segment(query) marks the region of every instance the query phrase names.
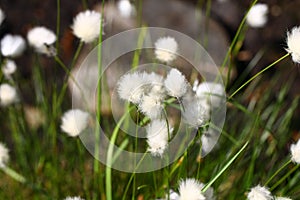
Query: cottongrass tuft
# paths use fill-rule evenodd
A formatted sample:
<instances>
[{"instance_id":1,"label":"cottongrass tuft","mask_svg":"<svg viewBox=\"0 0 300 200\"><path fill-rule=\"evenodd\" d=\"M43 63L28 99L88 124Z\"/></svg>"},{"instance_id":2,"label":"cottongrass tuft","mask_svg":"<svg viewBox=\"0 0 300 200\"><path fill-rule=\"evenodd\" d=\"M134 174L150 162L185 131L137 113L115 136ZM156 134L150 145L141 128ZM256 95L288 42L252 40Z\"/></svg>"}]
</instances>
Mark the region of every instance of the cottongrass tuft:
<instances>
[{"instance_id":1,"label":"cottongrass tuft","mask_svg":"<svg viewBox=\"0 0 300 200\"><path fill-rule=\"evenodd\" d=\"M79 197L67 197L63 200L85 200L83 198Z\"/></svg>"},{"instance_id":2,"label":"cottongrass tuft","mask_svg":"<svg viewBox=\"0 0 300 200\"><path fill-rule=\"evenodd\" d=\"M248 200L273 200L273 198L270 191L265 187L263 187L259 185L256 186L252 188L251 189L247 196Z\"/></svg>"},{"instance_id":3,"label":"cottongrass tuft","mask_svg":"<svg viewBox=\"0 0 300 200\"><path fill-rule=\"evenodd\" d=\"M173 61L177 57L176 53L178 52L178 44L174 38L169 36L165 37L163 37L158 39L155 43L154 46L155 46L155 50L154 52L157 59L163 62L169 63L169 62Z\"/></svg>"},{"instance_id":4,"label":"cottongrass tuft","mask_svg":"<svg viewBox=\"0 0 300 200\"><path fill-rule=\"evenodd\" d=\"M287 32L287 47L286 51L291 54L293 62L300 63L300 30L300 26L297 27L293 27L291 31L289 32Z\"/></svg>"},{"instance_id":5,"label":"cottongrass tuft","mask_svg":"<svg viewBox=\"0 0 300 200\"><path fill-rule=\"evenodd\" d=\"M15 102L17 101L18 97L17 98L17 93L16 88L6 83L4 83L0 85L0 105L2 106L6 106L10 105Z\"/></svg>"},{"instance_id":6,"label":"cottongrass tuft","mask_svg":"<svg viewBox=\"0 0 300 200\"><path fill-rule=\"evenodd\" d=\"M156 119L160 117L162 113L163 107L163 98L161 98L161 95L156 93L151 93L148 95L144 95L140 104L139 103L139 108L142 113L143 113L151 119Z\"/></svg>"},{"instance_id":7,"label":"cottongrass tuft","mask_svg":"<svg viewBox=\"0 0 300 200\"><path fill-rule=\"evenodd\" d=\"M206 198L202 192L201 193L201 189L203 186L197 180L190 178L191 179L182 180L179 185L179 196L180 194L179 200L206 200Z\"/></svg>"},{"instance_id":8,"label":"cottongrass tuft","mask_svg":"<svg viewBox=\"0 0 300 200\"><path fill-rule=\"evenodd\" d=\"M129 0L121 0L117 2L117 7L119 11L121 16L125 18L128 18L134 15L135 15L136 11L134 6L131 4Z\"/></svg>"},{"instance_id":9,"label":"cottongrass tuft","mask_svg":"<svg viewBox=\"0 0 300 200\"><path fill-rule=\"evenodd\" d=\"M196 88L194 84L194 88L196 91L196 96L201 99L206 100L209 105L213 107L217 107L220 106L223 101L225 101L225 88L220 83L208 82L201 82Z\"/></svg>"},{"instance_id":10,"label":"cottongrass tuft","mask_svg":"<svg viewBox=\"0 0 300 200\"><path fill-rule=\"evenodd\" d=\"M9 160L9 155L8 153L9 151L4 144L0 143L0 168L4 168Z\"/></svg>"},{"instance_id":11,"label":"cottongrass tuft","mask_svg":"<svg viewBox=\"0 0 300 200\"><path fill-rule=\"evenodd\" d=\"M7 59L6 59L3 64L2 68L1 68L3 73L6 78L10 78L13 73L15 73L16 69L17 69L17 65L16 64L13 60Z\"/></svg>"},{"instance_id":12,"label":"cottongrass tuft","mask_svg":"<svg viewBox=\"0 0 300 200\"><path fill-rule=\"evenodd\" d=\"M259 3L255 5L250 9L250 10L247 16L246 21L249 25L250 26L254 28L259 28L265 26L266 22L267 24L268 5L266 4Z\"/></svg>"},{"instance_id":13,"label":"cottongrass tuft","mask_svg":"<svg viewBox=\"0 0 300 200\"><path fill-rule=\"evenodd\" d=\"M52 45L56 40L56 36L54 32L43 26L37 26L39 27L35 27L28 31L27 35L27 39L29 43L30 46L34 47L37 52L40 53L45 54L49 56L53 56L57 53Z\"/></svg>"},{"instance_id":14,"label":"cottongrass tuft","mask_svg":"<svg viewBox=\"0 0 300 200\"><path fill-rule=\"evenodd\" d=\"M300 164L300 138L296 144L292 144L290 148L291 154L292 158L291 156L291 160L295 163Z\"/></svg>"},{"instance_id":15,"label":"cottongrass tuft","mask_svg":"<svg viewBox=\"0 0 300 200\"><path fill-rule=\"evenodd\" d=\"M16 35L6 34L1 41L1 52L3 56L8 57L17 57L21 55L24 51L26 47L26 45L25 41L22 36Z\"/></svg>"},{"instance_id":16,"label":"cottongrass tuft","mask_svg":"<svg viewBox=\"0 0 300 200\"><path fill-rule=\"evenodd\" d=\"M100 13L95 11L87 10L77 14L73 20L73 24L71 27L73 30L74 35L86 43L90 43L94 41L99 35L101 22L102 18Z\"/></svg>"},{"instance_id":17,"label":"cottongrass tuft","mask_svg":"<svg viewBox=\"0 0 300 200\"><path fill-rule=\"evenodd\" d=\"M178 70L174 68L172 68L169 72L164 82L165 87L169 95L178 98L180 98L187 92L188 84L186 80L184 75Z\"/></svg>"},{"instance_id":18,"label":"cottongrass tuft","mask_svg":"<svg viewBox=\"0 0 300 200\"><path fill-rule=\"evenodd\" d=\"M86 128L88 124L88 120L89 114L79 109L71 109L73 110L69 110L63 114L62 119L61 129L70 136L72 137L76 137L77 136Z\"/></svg>"}]
</instances>

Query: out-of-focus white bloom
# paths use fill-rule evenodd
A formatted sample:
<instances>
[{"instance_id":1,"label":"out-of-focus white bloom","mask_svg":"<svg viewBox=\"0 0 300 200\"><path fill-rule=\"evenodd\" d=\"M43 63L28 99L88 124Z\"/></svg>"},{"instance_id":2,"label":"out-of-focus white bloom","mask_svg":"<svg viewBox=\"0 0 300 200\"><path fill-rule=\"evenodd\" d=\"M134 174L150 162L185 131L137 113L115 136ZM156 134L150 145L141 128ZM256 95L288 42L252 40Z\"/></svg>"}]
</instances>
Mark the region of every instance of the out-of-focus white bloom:
<instances>
[{"instance_id":1,"label":"out-of-focus white bloom","mask_svg":"<svg viewBox=\"0 0 300 200\"><path fill-rule=\"evenodd\" d=\"M63 200L85 200L80 197L67 197Z\"/></svg>"},{"instance_id":2,"label":"out-of-focus white bloom","mask_svg":"<svg viewBox=\"0 0 300 200\"><path fill-rule=\"evenodd\" d=\"M291 198L283 197L275 197L275 200L293 200Z\"/></svg>"},{"instance_id":3,"label":"out-of-focus white bloom","mask_svg":"<svg viewBox=\"0 0 300 200\"><path fill-rule=\"evenodd\" d=\"M68 111L63 114L62 119L61 129L69 135L69 136L74 137L78 136L87 126L88 122L88 118L89 114L85 112L78 109L73 109Z\"/></svg>"},{"instance_id":4,"label":"out-of-focus white bloom","mask_svg":"<svg viewBox=\"0 0 300 200\"><path fill-rule=\"evenodd\" d=\"M218 140L219 134L220 136L219 132L218 132L214 130L209 130L211 131L207 131L202 134L201 139L201 154L202 156L205 155L212 150L212 149L216 144Z\"/></svg>"},{"instance_id":5,"label":"out-of-focus white bloom","mask_svg":"<svg viewBox=\"0 0 300 200\"><path fill-rule=\"evenodd\" d=\"M295 27L290 31L292 32L287 32L287 44L288 48L286 49L288 53L290 53L292 57L292 60L297 63L300 63L300 29L300 25L299 27Z\"/></svg>"},{"instance_id":6,"label":"out-of-focus white bloom","mask_svg":"<svg viewBox=\"0 0 300 200\"><path fill-rule=\"evenodd\" d=\"M157 120L154 120L148 125L146 129L147 133L147 141L149 148L148 146L148 151L154 156L162 156L168 144L168 137L171 136L173 128L169 127L169 131L168 128L167 124L165 121L156 119Z\"/></svg>"},{"instance_id":7,"label":"out-of-focus white bloom","mask_svg":"<svg viewBox=\"0 0 300 200\"><path fill-rule=\"evenodd\" d=\"M13 60L7 59L6 59L2 67L2 71L5 77L9 78L16 70L17 67L15 62Z\"/></svg>"},{"instance_id":8,"label":"out-of-focus white bloom","mask_svg":"<svg viewBox=\"0 0 300 200\"><path fill-rule=\"evenodd\" d=\"M0 26L5 18L5 15L2 9L0 7Z\"/></svg>"},{"instance_id":9,"label":"out-of-focus white bloom","mask_svg":"<svg viewBox=\"0 0 300 200\"><path fill-rule=\"evenodd\" d=\"M8 84L5 83L0 85L0 105L5 106L7 106L17 101L17 93L16 89L12 86Z\"/></svg>"},{"instance_id":10,"label":"out-of-focus white bloom","mask_svg":"<svg viewBox=\"0 0 300 200\"><path fill-rule=\"evenodd\" d=\"M291 157L292 161L298 164L300 164L300 138L296 144L292 144L290 148L291 153L292 157L292 159Z\"/></svg>"},{"instance_id":11,"label":"out-of-focus white bloom","mask_svg":"<svg viewBox=\"0 0 300 200\"><path fill-rule=\"evenodd\" d=\"M158 39L155 43L155 52L154 52L157 59L163 62L169 63L170 62L174 60L177 56L176 54L178 50L178 44L174 38L169 36L165 37L163 37Z\"/></svg>"},{"instance_id":12,"label":"out-of-focus white bloom","mask_svg":"<svg viewBox=\"0 0 300 200\"><path fill-rule=\"evenodd\" d=\"M273 198L270 191L265 187L263 187L259 185L256 186L252 188L251 189L247 196L248 200L273 200Z\"/></svg>"},{"instance_id":13,"label":"out-of-focus white bloom","mask_svg":"<svg viewBox=\"0 0 300 200\"><path fill-rule=\"evenodd\" d=\"M257 28L262 27L266 24L267 20L268 8L267 4L257 3L259 4L254 5L250 10L247 16L246 21L251 27Z\"/></svg>"},{"instance_id":14,"label":"out-of-focus white bloom","mask_svg":"<svg viewBox=\"0 0 300 200\"><path fill-rule=\"evenodd\" d=\"M172 68L169 72L164 82L165 87L169 95L174 97L179 98L183 96L187 91L188 84L183 74L178 70L174 68Z\"/></svg>"},{"instance_id":15,"label":"out-of-focus white bloom","mask_svg":"<svg viewBox=\"0 0 300 200\"><path fill-rule=\"evenodd\" d=\"M205 196L204 195L201 191L201 185L197 180L193 179L187 179L185 180L180 182L179 189L179 196L180 194L179 200L206 200Z\"/></svg>"},{"instance_id":16,"label":"out-of-focus white bloom","mask_svg":"<svg viewBox=\"0 0 300 200\"><path fill-rule=\"evenodd\" d=\"M142 113L143 113L151 119L155 119L160 117L162 113L163 105L163 100L159 94L151 93L148 95L144 95L140 104L139 103L139 107Z\"/></svg>"},{"instance_id":17,"label":"out-of-focus white bloom","mask_svg":"<svg viewBox=\"0 0 300 200\"><path fill-rule=\"evenodd\" d=\"M131 4L129 0L121 0L117 2L117 7L119 11L121 16L127 18L131 17L131 16L135 15L136 11L134 6Z\"/></svg>"},{"instance_id":18,"label":"out-of-focus white bloom","mask_svg":"<svg viewBox=\"0 0 300 200\"><path fill-rule=\"evenodd\" d=\"M56 36L53 31L50 30L45 27L41 26L37 26L39 27L35 27L28 31L27 35L27 39L29 43L32 47L34 47L37 52L45 54L49 56L52 56L56 54L56 53L53 46L52 45L56 40Z\"/></svg>"},{"instance_id":19,"label":"out-of-focus white bloom","mask_svg":"<svg viewBox=\"0 0 300 200\"><path fill-rule=\"evenodd\" d=\"M197 87L196 94L200 99L205 99L209 102L207 103L213 107L218 107L225 99L225 91L224 86L218 83L208 82L203 82Z\"/></svg>"},{"instance_id":20,"label":"out-of-focus white bloom","mask_svg":"<svg viewBox=\"0 0 300 200\"><path fill-rule=\"evenodd\" d=\"M102 18L100 13L95 11L87 10L86 11L78 13L74 19L73 21L73 25L71 27L73 30L74 35L83 41L83 42L88 43L92 42L97 38L98 38L100 31L100 27Z\"/></svg>"},{"instance_id":21,"label":"out-of-focus white bloom","mask_svg":"<svg viewBox=\"0 0 300 200\"><path fill-rule=\"evenodd\" d=\"M16 57L21 55L25 49L26 45L25 41L22 36L16 35L6 34L1 41L1 52L3 56L10 57Z\"/></svg>"},{"instance_id":22,"label":"out-of-focus white bloom","mask_svg":"<svg viewBox=\"0 0 300 200\"><path fill-rule=\"evenodd\" d=\"M9 155L8 152L9 152L7 148L6 148L4 144L0 143L0 168L1 168L5 167L9 159Z\"/></svg>"}]
</instances>

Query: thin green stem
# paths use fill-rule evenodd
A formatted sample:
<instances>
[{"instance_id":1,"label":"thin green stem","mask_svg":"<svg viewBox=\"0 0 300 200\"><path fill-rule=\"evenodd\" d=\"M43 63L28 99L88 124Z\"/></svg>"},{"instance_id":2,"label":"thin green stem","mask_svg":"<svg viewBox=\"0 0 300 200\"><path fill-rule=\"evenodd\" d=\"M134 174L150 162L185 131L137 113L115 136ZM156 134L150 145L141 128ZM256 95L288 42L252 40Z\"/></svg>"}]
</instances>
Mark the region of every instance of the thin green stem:
<instances>
[{"instance_id":1,"label":"thin green stem","mask_svg":"<svg viewBox=\"0 0 300 200\"><path fill-rule=\"evenodd\" d=\"M3 167L0 168L0 169L4 171L4 172L15 180L21 183L25 183L26 181L26 179L21 175L12 169L7 166Z\"/></svg>"},{"instance_id":2,"label":"thin green stem","mask_svg":"<svg viewBox=\"0 0 300 200\"><path fill-rule=\"evenodd\" d=\"M234 98L232 97L234 96L242 89L252 81L264 72L267 71L267 70L275 65L290 55L290 53L288 53L286 54L266 67L262 70L257 73L252 77L236 90L230 95L228 99Z\"/></svg>"},{"instance_id":3,"label":"thin green stem","mask_svg":"<svg viewBox=\"0 0 300 200\"><path fill-rule=\"evenodd\" d=\"M286 167L293 161L290 160L287 162L274 173L267 181L264 185L267 186L268 184L268 182L269 184L272 179L273 181L273 178L277 175Z\"/></svg>"},{"instance_id":4,"label":"thin green stem","mask_svg":"<svg viewBox=\"0 0 300 200\"><path fill-rule=\"evenodd\" d=\"M300 164L295 165L285 176L284 176L277 182L271 187L270 191L272 191L277 187L286 179L295 171L300 167Z\"/></svg>"}]
</instances>

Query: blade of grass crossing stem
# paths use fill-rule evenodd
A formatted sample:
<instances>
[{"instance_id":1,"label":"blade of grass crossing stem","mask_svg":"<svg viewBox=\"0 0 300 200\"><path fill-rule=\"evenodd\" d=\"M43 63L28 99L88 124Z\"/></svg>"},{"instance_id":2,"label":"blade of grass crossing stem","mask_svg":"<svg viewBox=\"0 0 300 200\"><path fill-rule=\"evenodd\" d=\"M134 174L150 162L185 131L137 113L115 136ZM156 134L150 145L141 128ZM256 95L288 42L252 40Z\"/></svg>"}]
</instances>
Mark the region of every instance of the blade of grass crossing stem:
<instances>
[{"instance_id":1,"label":"blade of grass crossing stem","mask_svg":"<svg viewBox=\"0 0 300 200\"><path fill-rule=\"evenodd\" d=\"M229 161L221 170L202 190L202 192L204 192L219 178L229 167L235 160L246 148L249 142L247 141L243 146Z\"/></svg>"}]
</instances>

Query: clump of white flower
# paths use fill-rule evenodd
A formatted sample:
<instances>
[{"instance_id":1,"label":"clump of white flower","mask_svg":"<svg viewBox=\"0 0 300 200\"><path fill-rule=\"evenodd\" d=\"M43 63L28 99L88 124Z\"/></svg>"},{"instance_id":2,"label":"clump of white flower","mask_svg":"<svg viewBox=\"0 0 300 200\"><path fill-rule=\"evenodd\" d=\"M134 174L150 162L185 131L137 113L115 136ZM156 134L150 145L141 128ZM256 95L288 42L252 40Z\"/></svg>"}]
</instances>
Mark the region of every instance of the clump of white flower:
<instances>
[{"instance_id":1,"label":"clump of white flower","mask_svg":"<svg viewBox=\"0 0 300 200\"><path fill-rule=\"evenodd\" d=\"M87 126L88 124L88 119L89 115L88 113L78 109L73 109L68 111L63 114L62 119L61 129L69 135L69 136L74 137L78 136Z\"/></svg>"},{"instance_id":2,"label":"clump of white flower","mask_svg":"<svg viewBox=\"0 0 300 200\"><path fill-rule=\"evenodd\" d=\"M201 136L201 155L205 155L209 152L210 152L217 142L220 134L215 130L207 130L209 131L205 131Z\"/></svg>"},{"instance_id":3,"label":"clump of white flower","mask_svg":"<svg viewBox=\"0 0 300 200\"><path fill-rule=\"evenodd\" d=\"M178 48L178 44L174 38L169 36L165 37L163 37L158 39L155 43L154 46L155 46L155 50L154 52L157 59L163 62L169 63L170 62L174 60L177 56Z\"/></svg>"},{"instance_id":4,"label":"clump of white flower","mask_svg":"<svg viewBox=\"0 0 300 200\"><path fill-rule=\"evenodd\" d=\"M79 197L67 197L63 200L85 200L83 198Z\"/></svg>"},{"instance_id":5,"label":"clump of white flower","mask_svg":"<svg viewBox=\"0 0 300 200\"><path fill-rule=\"evenodd\" d=\"M288 48L286 49L288 53L290 53L292 57L292 60L297 63L300 63L300 29L300 25L299 27L295 27L290 31L292 32L287 32L287 46Z\"/></svg>"},{"instance_id":6,"label":"clump of white flower","mask_svg":"<svg viewBox=\"0 0 300 200\"><path fill-rule=\"evenodd\" d=\"M9 156L8 152L9 152L7 148L6 148L4 144L0 143L0 168L4 168L9 160Z\"/></svg>"},{"instance_id":7,"label":"clump of white flower","mask_svg":"<svg viewBox=\"0 0 300 200\"><path fill-rule=\"evenodd\" d=\"M246 19L246 21L249 25L250 26L256 28L262 27L267 23L268 5L266 4L259 3L255 5L250 9Z\"/></svg>"},{"instance_id":8,"label":"clump of white flower","mask_svg":"<svg viewBox=\"0 0 300 200\"><path fill-rule=\"evenodd\" d=\"M256 186L252 188L251 189L247 196L248 200L273 200L273 198L270 191L265 187L263 187L259 185Z\"/></svg>"},{"instance_id":9,"label":"clump of white flower","mask_svg":"<svg viewBox=\"0 0 300 200\"><path fill-rule=\"evenodd\" d=\"M1 25L5 18L5 15L2 9L0 7L0 25Z\"/></svg>"},{"instance_id":10,"label":"clump of white flower","mask_svg":"<svg viewBox=\"0 0 300 200\"><path fill-rule=\"evenodd\" d=\"M168 144L168 140L172 133L173 128L169 127L168 127L167 123L163 120L159 120L157 119L155 120L154 120L146 127L147 135L148 151L154 156L158 156L162 157L163 154L166 149Z\"/></svg>"},{"instance_id":11,"label":"clump of white flower","mask_svg":"<svg viewBox=\"0 0 300 200\"><path fill-rule=\"evenodd\" d=\"M12 60L8 59L6 59L3 64L2 68L1 68L3 73L6 78L10 78L12 74L16 71L17 67L16 63Z\"/></svg>"},{"instance_id":12,"label":"clump of white flower","mask_svg":"<svg viewBox=\"0 0 300 200\"><path fill-rule=\"evenodd\" d=\"M283 197L275 197L275 200L293 200L291 198Z\"/></svg>"},{"instance_id":13,"label":"clump of white flower","mask_svg":"<svg viewBox=\"0 0 300 200\"><path fill-rule=\"evenodd\" d=\"M201 193L201 189L203 186L197 180L193 179L187 179L185 180L180 182L179 187L179 200L206 200L206 198L202 192Z\"/></svg>"},{"instance_id":14,"label":"clump of white flower","mask_svg":"<svg viewBox=\"0 0 300 200\"><path fill-rule=\"evenodd\" d=\"M6 83L4 83L0 85L0 105L5 106L7 106L17 101L18 97L17 99L17 93L16 88Z\"/></svg>"},{"instance_id":15,"label":"clump of white flower","mask_svg":"<svg viewBox=\"0 0 300 200\"><path fill-rule=\"evenodd\" d=\"M292 159L291 157L292 161L298 164L300 164L300 138L296 144L292 144L290 148L291 153L292 157Z\"/></svg>"},{"instance_id":16,"label":"clump of white flower","mask_svg":"<svg viewBox=\"0 0 300 200\"><path fill-rule=\"evenodd\" d=\"M76 15L73 21L73 25L71 27L73 30L74 35L83 41L83 42L88 43L93 42L99 36L101 23L102 17L100 13L95 11L87 10L82 12L81 12Z\"/></svg>"},{"instance_id":17,"label":"clump of white flower","mask_svg":"<svg viewBox=\"0 0 300 200\"><path fill-rule=\"evenodd\" d=\"M134 6L131 4L129 0L119 0L117 3L117 7L119 11L121 16L127 18L131 17L131 16L135 15L136 11Z\"/></svg>"},{"instance_id":18,"label":"clump of white flower","mask_svg":"<svg viewBox=\"0 0 300 200\"><path fill-rule=\"evenodd\" d=\"M200 84L196 87L194 83L194 88L196 92L197 97L199 98L207 101L207 103L213 107L217 107L221 105L222 101L223 103L225 99L225 91L224 86L219 83L209 82L204 82Z\"/></svg>"},{"instance_id":19,"label":"clump of white flower","mask_svg":"<svg viewBox=\"0 0 300 200\"><path fill-rule=\"evenodd\" d=\"M3 56L8 57L15 57L19 56L23 53L24 49L25 51L26 45L25 41L22 36L16 35L6 34L1 41L1 52Z\"/></svg>"},{"instance_id":20,"label":"clump of white flower","mask_svg":"<svg viewBox=\"0 0 300 200\"><path fill-rule=\"evenodd\" d=\"M37 52L40 53L45 54L49 56L52 56L56 54L56 52L53 46L53 44L56 40L56 36L54 32L45 27L41 26L37 26L39 27L35 27L28 31L27 35L27 39L29 43L30 46L34 47Z\"/></svg>"},{"instance_id":21,"label":"clump of white flower","mask_svg":"<svg viewBox=\"0 0 300 200\"><path fill-rule=\"evenodd\" d=\"M174 68L172 68L169 72L164 82L165 87L169 95L178 98L180 98L187 92L188 84L186 80L184 75L178 70Z\"/></svg>"},{"instance_id":22,"label":"clump of white flower","mask_svg":"<svg viewBox=\"0 0 300 200\"><path fill-rule=\"evenodd\" d=\"M155 119L160 117L162 113L163 107L163 97L162 99L160 95L157 95L157 93L151 93L148 95L144 95L140 104L139 105L140 111L150 118L151 119Z\"/></svg>"}]
</instances>

